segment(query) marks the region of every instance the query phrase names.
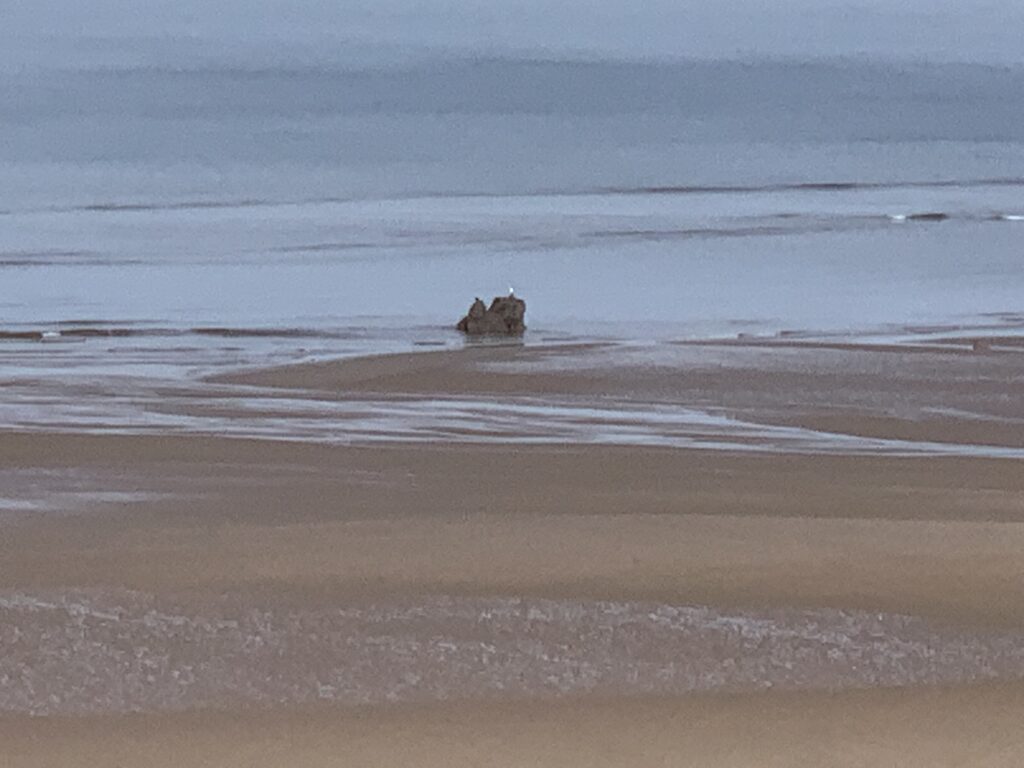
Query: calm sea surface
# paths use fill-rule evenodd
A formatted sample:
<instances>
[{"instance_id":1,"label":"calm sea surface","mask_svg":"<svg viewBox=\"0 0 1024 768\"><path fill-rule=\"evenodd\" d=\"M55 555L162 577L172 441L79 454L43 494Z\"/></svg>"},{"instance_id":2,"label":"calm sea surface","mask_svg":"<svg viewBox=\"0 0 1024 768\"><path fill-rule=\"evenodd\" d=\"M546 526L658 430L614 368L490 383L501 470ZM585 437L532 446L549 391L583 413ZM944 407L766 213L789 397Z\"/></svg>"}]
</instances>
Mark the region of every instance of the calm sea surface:
<instances>
[{"instance_id":1,"label":"calm sea surface","mask_svg":"<svg viewBox=\"0 0 1024 768\"><path fill-rule=\"evenodd\" d=\"M704 63L650 64L477 61L362 71L30 71L0 74L0 374L8 384L102 375L176 379L243 365L461 343L451 327L473 298L515 291L528 300L529 342L577 338L672 339L786 332L896 334L936 324L1017 333L1024 316L1024 71L983 67L834 63Z\"/></svg>"}]
</instances>

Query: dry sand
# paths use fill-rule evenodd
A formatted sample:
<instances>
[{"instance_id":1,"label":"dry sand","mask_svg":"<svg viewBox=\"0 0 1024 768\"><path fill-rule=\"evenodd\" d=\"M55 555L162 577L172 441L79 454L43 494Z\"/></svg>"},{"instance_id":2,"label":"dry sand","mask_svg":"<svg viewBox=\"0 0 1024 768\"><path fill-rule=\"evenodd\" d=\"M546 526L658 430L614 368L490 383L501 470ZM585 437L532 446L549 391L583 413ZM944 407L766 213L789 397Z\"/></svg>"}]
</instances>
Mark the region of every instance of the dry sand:
<instances>
[{"instance_id":1,"label":"dry sand","mask_svg":"<svg viewBox=\"0 0 1024 768\"><path fill-rule=\"evenodd\" d=\"M946 624L1020 629L1024 624L1024 476L1017 461L970 458L896 458L753 455L617 447L421 446L334 447L211 438L4 434L0 439L3 468L100 478L112 488L165 494L148 500L96 503L66 515L26 514L5 522L0 547L0 589L119 587L198 597L230 591L269 603L306 604L423 593L611 598L758 608L768 606L855 608L922 615ZM18 766L622 765L1017 765L1024 761L1024 686L994 685L977 687L689 697L667 700L590 700L345 710L341 709L85 718L0 719L0 764ZM245 383L335 391L428 392L463 387L468 391L581 392L629 384L624 373L500 375L472 365L521 361L515 349L391 358L280 370L242 377ZM634 391L670 393L679 389L678 375L650 369L636 374ZM996 427L989 436L998 444L1006 431Z\"/></svg>"}]
</instances>

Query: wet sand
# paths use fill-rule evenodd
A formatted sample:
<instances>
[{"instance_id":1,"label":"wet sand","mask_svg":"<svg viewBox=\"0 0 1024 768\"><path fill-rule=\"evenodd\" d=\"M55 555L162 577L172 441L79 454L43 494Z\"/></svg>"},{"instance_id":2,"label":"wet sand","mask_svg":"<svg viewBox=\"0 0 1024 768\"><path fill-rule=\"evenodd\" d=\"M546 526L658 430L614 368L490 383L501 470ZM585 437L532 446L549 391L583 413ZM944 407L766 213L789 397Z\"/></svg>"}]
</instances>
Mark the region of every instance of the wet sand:
<instances>
[{"instance_id":1,"label":"wet sand","mask_svg":"<svg viewBox=\"0 0 1024 768\"><path fill-rule=\"evenodd\" d=\"M970 347L935 342L923 347L888 343L868 344L849 339L829 342L768 339L697 342L628 347L596 344L529 347L510 345L376 357L338 363L313 363L218 376L217 381L289 392L301 391L304 397L334 400L382 393L414 397L488 396L495 398L559 399L597 405L682 405L727 415L747 423L799 428L860 437L962 445L1024 448L1024 401L1019 384L1024 371L1024 356L1016 351L971 351ZM997 338L998 350L1015 350L1006 340Z\"/></svg>"},{"instance_id":2,"label":"wet sand","mask_svg":"<svg viewBox=\"0 0 1024 768\"><path fill-rule=\"evenodd\" d=\"M611 447L550 447L439 446L353 448L202 438L6 435L0 442L4 464L93 473L111 485L167 494L154 500L106 505L55 518L52 513L22 514L5 526L0 587L115 586L152 591L276 586L371 596L415 591L667 600L717 605L822 605L926 614L953 621L1024 622L1024 478L1013 460L756 456Z\"/></svg>"},{"instance_id":3,"label":"wet sand","mask_svg":"<svg viewBox=\"0 0 1024 768\"><path fill-rule=\"evenodd\" d=\"M67 486L61 509L9 513L0 545L0 590L129 589L199 607L225 593L244 604L294 610L439 595L633 601L737 609L843 609L914 615L945 627L1011 633L1024 628L1024 476L1017 461L969 457L897 457L752 454L612 446L440 445L332 446L208 437L5 433L0 439L4 470ZM686 765L1011 765L1024 758L1024 740L1019 735L1024 699L1018 684L887 690L696 695L656 699L596 698L339 709L333 706L83 718L0 719L0 753L10 765L381 765ZM325 398L363 391L390 396L452 389L543 395L552 391L627 393L629 371L555 371L512 375L486 365L520 365L563 353L495 349L299 367L235 377L246 384L316 390ZM671 396L694 384L677 372L650 368L633 375L632 397ZM886 389L873 380L849 376L835 399ZM990 432L972 421L989 443L1007 442L998 421ZM717 388L718 397L749 398L750 387ZM764 392L775 391L779 380L743 377ZM97 502L96 488L139 496ZM973 395L958 373L944 391ZM905 396L926 401L933 391L923 385ZM1021 403L992 396L1007 413ZM75 505L76 486L92 492Z\"/></svg>"},{"instance_id":4,"label":"wet sand","mask_svg":"<svg viewBox=\"0 0 1024 768\"><path fill-rule=\"evenodd\" d=\"M120 766L250 768L293 765L311 768L393 766L462 767L477 766L638 766L770 766L774 768L825 765L847 768L959 766L1012 767L1019 765L1024 746L1020 725L1024 715L1024 690L1017 685L954 689L898 689L825 694L766 694L679 699L593 700L546 703L374 708L353 711L322 709L261 713L228 712L159 716L68 719L0 719L5 763L13 768L48 766Z\"/></svg>"}]
</instances>

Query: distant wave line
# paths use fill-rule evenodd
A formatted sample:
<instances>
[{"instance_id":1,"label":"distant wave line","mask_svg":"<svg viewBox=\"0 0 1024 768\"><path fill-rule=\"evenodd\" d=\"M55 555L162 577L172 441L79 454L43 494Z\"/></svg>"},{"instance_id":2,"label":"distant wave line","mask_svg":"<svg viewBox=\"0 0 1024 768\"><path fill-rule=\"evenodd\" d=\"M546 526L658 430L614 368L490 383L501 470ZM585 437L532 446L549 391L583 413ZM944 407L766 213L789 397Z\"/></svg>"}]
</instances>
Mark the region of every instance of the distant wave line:
<instances>
[{"instance_id":1,"label":"distant wave line","mask_svg":"<svg viewBox=\"0 0 1024 768\"><path fill-rule=\"evenodd\" d=\"M82 211L91 212L139 212L163 210L179 210L260 207L299 203L303 201L279 201L255 199L244 199L240 200L205 200L180 201L164 203L126 203L112 202L87 204L58 210Z\"/></svg>"},{"instance_id":2,"label":"distant wave line","mask_svg":"<svg viewBox=\"0 0 1024 768\"><path fill-rule=\"evenodd\" d=\"M807 222L802 225L797 223L785 226L767 224L729 227L710 227L647 229L621 229L595 230L583 233L584 237L599 238L633 238L662 239L767 237L837 231L845 231L860 225L892 223L940 223L953 220L983 222L1011 222L1024 221L1024 215L1002 214L963 214L941 211L926 211L895 214L852 214L848 215L778 214L756 217L762 220L783 220L791 222Z\"/></svg>"},{"instance_id":3,"label":"distant wave line","mask_svg":"<svg viewBox=\"0 0 1024 768\"><path fill-rule=\"evenodd\" d=\"M201 336L227 338L279 338L286 339L309 338L332 339L359 339L363 334L357 329L334 330L293 327L251 327L201 326L189 328L113 326L97 321L94 325L69 327L66 322L58 322L44 328L0 329L0 341L36 341L64 339L71 341L80 341L92 338L121 338Z\"/></svg>"},{"instance_id":4,"label":"distant wave line","mask_svg":"<svg viewBox=\"0 0 1024 768\"><path fill-rule=\"evenodd\" d=\"M275 257L313 255L323 256L364 253L371 259L376 250L385 253L391 250L441 246L467 249L480 246L523 248L580 248L595 240L624 239L698 239L792 236L909 224L939 224L950 221L1017 224L1024 221L1024 214L986 211L909 210L896 212L825 213L784 211L754 216L732 215L709 226L614 228L594 228L555 233L544 238L528 227L529 217L521 230L482 230L477 227L391 231L380 231L378 240L310 242L261 247L242 253L195 256L169 252L142 258L135 254L105 254L94 251L0 251L0 270L63 266L90 267L124 266L166 262L183 263L189 262L214 263L224 260L234 263L262 263Z\"/></svg>"},{"instance_id":5,"label":"distant wave line","mask_svg":"<svg viewBox=\"0 0 1024 768\"><path fill-rule=\"evenodd\" d=\"M376 201L392 201L426 199L557 197L582 197L598 195L684 195L707 194L758 194L793 191L822 192L840 192L897 189L929 189L997 187L1024 187L1024 177L994 177L996 178L880 181L829 181L789 182L744 185L740 184L611 186L574 189L539 189L527 191L492 192L476 191L429 191L390 195L338 196L286 199L259 198L192 200L156 202L103 201L77 205L0 211L4 215L42 211L59 212L147 212L267 207Z\"/></svg>"},{"instance_id":6,"label":"distant wave line","mask_svg":"<svg viewBox=\"0 0 1024 768\"><path fill-rule=\"evenodd\" d=\"M734 193L738 194L794 191L839 192L865 190L949 188L974 188L990 186L1005 187L1024 186L1024 177L955 180L932 180L881 182L799 182L756 185L665 185L629 187L607 187L600 190L607 193L624 195L721 194Z\"/></svg>"}]
</instances>

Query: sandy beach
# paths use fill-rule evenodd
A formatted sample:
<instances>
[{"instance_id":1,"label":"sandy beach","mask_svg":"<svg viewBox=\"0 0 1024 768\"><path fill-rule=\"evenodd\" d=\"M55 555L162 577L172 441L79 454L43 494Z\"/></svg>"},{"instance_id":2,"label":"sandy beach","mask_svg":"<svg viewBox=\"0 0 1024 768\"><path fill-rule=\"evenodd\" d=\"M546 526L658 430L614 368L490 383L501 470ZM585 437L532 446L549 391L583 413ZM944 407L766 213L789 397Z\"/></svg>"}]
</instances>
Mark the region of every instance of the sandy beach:
<instances>
[{"instance_id":1,"label":"sandy beach","mask_svg":"<svg viewBox=\"0 0 1024 768\"><path fill-rule=\"evenodd\" d=\"M140 628L163 600L196 623L229 596L236 617L257 609L283 616L327 616L334 608L401 605L437 599L470 601L533 600L540 606L641 606L641 613L693 605L766 617L770 622L878 615L878 627L916 627L891 617L912 617L942 642L1010 643L1024 624L1024 478L1017 459L971 455L888 455L682 449L633 445L525 444L510 440L332 445L208 436L6 432L0 439L0 456L9 478L38 478L65 491L61 509L9 512L0 544L0 598L29 623L47 615L41 605L57 594L85 595L78 615L119 594L140 596ZM1016 765L1024 754L1022 687L1013 679L890 688L863 682L823 692L799 676L800 653L795 671L776 692L739 682L734 692L645 695L603 689L458 700L349 706L232 700L210 710L63 715L0 718L0 752L9 766L80 765L650 765ZM1015 447L1020 435L1003 421L968 419L961 408L920 421L914 404L978 400L978 391L960 383L972 366L987 366L986 401L1008 420L1022 408L1011 382L1019 363L1014 356L837 350L849 366L876 370L835 376L824 390L808 358L774 357L767 373L760 348L748 366L715 364L695 372L669 366L607 365L600 345L559 349L487 348L322 363L233 375L215 385L278 390L311 399L475 396L631 398L635 401L692 400L698 390L743 412L756 408L764 420L814 423L842 431L909 440ZM662 651L638 617L626 657L638 662ZM781 385L802 407L780 415L765 402ZM895 362L908 380L928 371L916 388L886 383ZM898 395L903 411L885 406Z\"/></svg>"},{"instance_id":2,"label":"sandy beach","mask_svg":"<svg viewBox=\"0 0 1024 768\"><path fill-rule=\"evenodd\" d=\"M0 28L0 768L368 768L963 767L1024 766L1024 47L1024 4L1014 0L887 4L873 0L701 3L249 0L39 0L3 4Z\"/></svg>"}]
</instances>

